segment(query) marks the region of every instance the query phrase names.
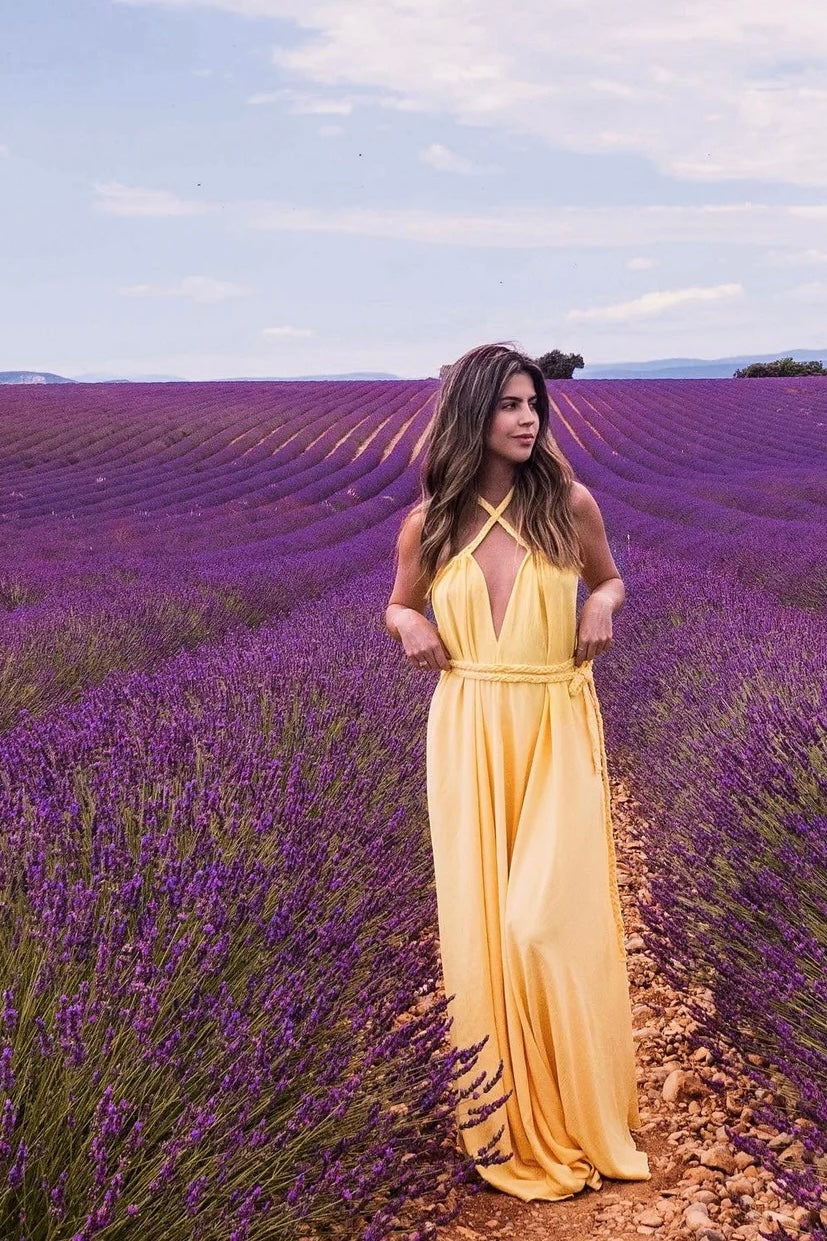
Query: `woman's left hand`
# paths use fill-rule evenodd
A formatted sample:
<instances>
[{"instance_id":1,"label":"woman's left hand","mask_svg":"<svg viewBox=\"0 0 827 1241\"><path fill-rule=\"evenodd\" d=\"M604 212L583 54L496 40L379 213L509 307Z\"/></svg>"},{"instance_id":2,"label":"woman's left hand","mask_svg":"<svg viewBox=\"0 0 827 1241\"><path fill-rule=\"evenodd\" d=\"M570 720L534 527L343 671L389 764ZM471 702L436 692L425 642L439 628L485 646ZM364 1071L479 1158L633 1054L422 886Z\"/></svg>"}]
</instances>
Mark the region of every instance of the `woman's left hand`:
<instances>
[{"instance_id":1,"label":"woman's left hand","mask_svg":"<svg viewBox=\"0 0 827 1241\"><path fill-rule=\"evenodd\" d=\"M592 595L584 602L578 622L574 655L575 667L586 661L592 660L612 646L612 625L613 609L608 601Z\"/></svg>"}]
</instances>

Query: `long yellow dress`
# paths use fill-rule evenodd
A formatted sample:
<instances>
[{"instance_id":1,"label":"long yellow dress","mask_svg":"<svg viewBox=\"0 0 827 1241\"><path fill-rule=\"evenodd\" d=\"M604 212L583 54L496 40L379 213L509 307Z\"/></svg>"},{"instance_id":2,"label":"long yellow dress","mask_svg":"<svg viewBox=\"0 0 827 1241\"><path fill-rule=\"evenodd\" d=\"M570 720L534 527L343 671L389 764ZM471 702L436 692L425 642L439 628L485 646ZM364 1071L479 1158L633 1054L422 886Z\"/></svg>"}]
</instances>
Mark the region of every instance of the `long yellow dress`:
<instances>
[{"instance_id":1,"label":"long yellow dress","mask_svg":"<svg viewBox=\"0 0 827 1241\"><path fill-rule=\"evenodd\" d=\"M473 540L438 569L429 592L438 630L451 659L451 669L441 673L430 704L427 732L427 793L437 895L440 946L453 1045L462 1049L490 1037L463 1086L485 1069L492 1077L503 1061L503 1076L490 1092L458 1104L457 1122L472 1118L468 1110L511 1090L509 1100L480 1125L458 1129L471 1156L506 1126L497 1148L509 1161L478 1170L493 1187L525 1200L566 1198L588 1186L601 1189L603 1178L650 1180L647 1154L636 1147L629 1130L640 1126L624 933L617 886L603 726L589 660L574 669L578 572L535 559L504 515L514 488L496 509L478 496L490 516ZM497 520L525 550L497 637L484 573L474 553Z\"/></svg>"}]
</instances>

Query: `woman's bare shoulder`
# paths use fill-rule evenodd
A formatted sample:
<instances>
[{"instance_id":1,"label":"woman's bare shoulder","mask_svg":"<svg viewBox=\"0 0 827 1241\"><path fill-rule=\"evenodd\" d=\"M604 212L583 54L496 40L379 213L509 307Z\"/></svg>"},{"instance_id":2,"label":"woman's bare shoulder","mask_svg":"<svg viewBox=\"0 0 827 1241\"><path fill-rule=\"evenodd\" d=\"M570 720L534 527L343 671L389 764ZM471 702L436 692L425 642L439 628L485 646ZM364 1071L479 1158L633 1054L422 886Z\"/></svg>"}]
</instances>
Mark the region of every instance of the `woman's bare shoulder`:
<instances>
[{"instance_id":1,"label":"woman's bare shoulder","mask_svg":"<svg viewBox=\"0 0 827 1241\"><path fill-rule=\"evenodd\" d=\"M571 482L569 493L569 498L573 516L579 520L593 516L597 504L590 490L583 484L576 479Z\"/></svg>"},{"instance_id":2,"label":"woman's bare shoulder","mask_svg":"<svg viewBox=\"0 0 827 1241\"><path fill-rule=\"evenodd\" d=\"M399 547L418 548L422 532L426 511L426 506L423 502L419 502L406 513L401 525L398 538Z\"/></svg>"},{"instance_id":3,"label":"woman's bare shoulder","mask_svg":"<svg viewBox=\"0 0 827 1241\"><path fill-rule=\"evenodd\" d=\"M427 510L427 503L424 501L420 501L409 510L405 519L407 522L411 522L420 529L423 524Z\"/></svg>"}]
</instances>

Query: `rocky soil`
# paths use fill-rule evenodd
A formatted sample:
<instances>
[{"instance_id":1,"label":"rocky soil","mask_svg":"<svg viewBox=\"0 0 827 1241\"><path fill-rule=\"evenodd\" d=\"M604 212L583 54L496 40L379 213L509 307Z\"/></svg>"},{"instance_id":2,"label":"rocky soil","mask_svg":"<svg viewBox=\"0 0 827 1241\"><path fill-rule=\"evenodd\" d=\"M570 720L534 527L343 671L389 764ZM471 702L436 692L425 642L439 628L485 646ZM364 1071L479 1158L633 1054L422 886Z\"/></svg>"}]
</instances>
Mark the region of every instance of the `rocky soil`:
<instances>
[{"instance_id":1,"label":"rocky soil","mask_svg":"<svg viewBox=\"0 0 827 1241\"><path fill-rule=\"evenodd\" d=\"M648 1182L621 1182L605 1178L601 1191L586 1189L572 1198L554 1202L527 1204L487 1187L470 1195L463 1189L458 1218L434 1232L437 1241L479 1241L504 1237L520 1241L617 1241L649 1235L663 1239L695 1238L699 1241L753 1241L779 1233L779 1224L793 1235L805 1236L810 1227L807 1210L791 1205L769 1172L759 1168L751 1155L737 1151L726 1141L725 1122L739 1131L771 1140L774 1149L785 1149L793 1161L799 1154L790 1136L753 1124L753 1108L758 1101L755 1087L744 1074L726 1090L724 1076L711 1068L711 1054L690 1037L696 1026L680 997L664 984L648 949L638 904L648 898L645 822L622 783L611 782L619 883L627 938L628 967L637 1056L641 1128L634 1134L637 1145L648 1152L652 1177ZM698 992L693 999L708 1004L708 996Z\"/></svg>"}]
</instances>

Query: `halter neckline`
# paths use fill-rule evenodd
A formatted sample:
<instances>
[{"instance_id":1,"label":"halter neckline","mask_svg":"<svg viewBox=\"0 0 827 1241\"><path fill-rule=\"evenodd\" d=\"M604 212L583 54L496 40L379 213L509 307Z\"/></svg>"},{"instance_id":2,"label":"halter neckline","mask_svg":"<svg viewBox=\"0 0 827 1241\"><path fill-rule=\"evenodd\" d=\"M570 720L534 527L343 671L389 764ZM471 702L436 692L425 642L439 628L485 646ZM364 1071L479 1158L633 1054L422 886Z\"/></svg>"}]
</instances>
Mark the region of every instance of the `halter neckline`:
<instances>
[{"instance_id":1,"label":"halter neckline","mask_svg":"<svg viewBox=\"0 0 827 1241\"><path fill-rule=\"evenodd\" d=\"M480 505L489 512L490 515L499 517L505 510L513 497L515 486L513 484L496 508L483 496L477 492L477 500Z\"/></svg>"}]
</instances>

